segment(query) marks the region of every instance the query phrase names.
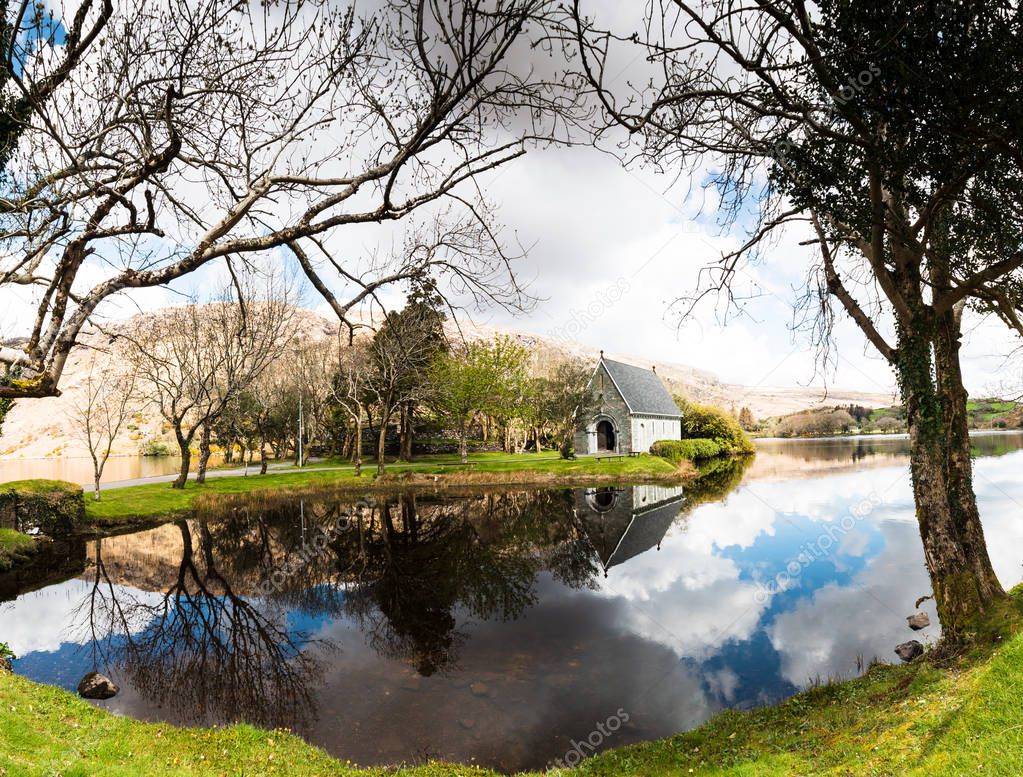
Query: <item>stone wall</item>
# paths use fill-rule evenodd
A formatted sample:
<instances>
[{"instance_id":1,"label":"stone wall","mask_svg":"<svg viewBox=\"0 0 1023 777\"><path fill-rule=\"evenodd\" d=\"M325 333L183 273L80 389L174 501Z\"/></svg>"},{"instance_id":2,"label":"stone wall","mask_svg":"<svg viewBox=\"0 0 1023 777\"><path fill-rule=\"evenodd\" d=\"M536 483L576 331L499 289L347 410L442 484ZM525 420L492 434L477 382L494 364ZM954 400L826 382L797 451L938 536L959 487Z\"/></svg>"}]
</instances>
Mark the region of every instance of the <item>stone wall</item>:
<instances>
[{"instance_id":1,"label":"stone wall","mask_svg":"<svg viewBox=\"0 0 1023 777\"><path fill-rule=\"evenodd\" d=\"M628 407L601 362L591 381L590 386L591 392L597 401L595 409L588 417L579 419L575 437L575 452L582 455L596 453L595 449L591 449L590 442L597 423L604 417L613 421L617 430L616 446L618 451L623 453L632 452L632 427L630 421Z\"/></svg>"}]
</instances>

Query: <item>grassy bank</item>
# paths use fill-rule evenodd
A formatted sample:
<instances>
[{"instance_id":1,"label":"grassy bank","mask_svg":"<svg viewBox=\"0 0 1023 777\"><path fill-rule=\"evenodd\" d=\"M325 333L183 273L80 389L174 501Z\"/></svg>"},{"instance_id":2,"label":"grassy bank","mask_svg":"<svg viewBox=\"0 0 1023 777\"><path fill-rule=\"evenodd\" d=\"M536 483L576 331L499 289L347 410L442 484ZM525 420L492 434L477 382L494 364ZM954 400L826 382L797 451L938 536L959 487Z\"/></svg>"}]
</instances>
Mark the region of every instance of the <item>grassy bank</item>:
<instances>
[{"instance_id":1,"label":"grassy bank","mask_svg":"<svg viewBox=\"0 0 1023 777\"><path fill-rule=\"evenodd\" d=\"M922 660L907 666L872 666L862 679L818 687L775 707L746 712L724 712L699 729L662 740L606 752L562 775L659 777L670 775L815 775L819 774L934 775L990 774L1015 775L1023 772L1023 725L1020 721L1018 690L1023 682L1023 636L1002 628L1006 636L937 666ZM0 774L125 775L367 775L394 774L415 777L493 773L467 766L434 764L398 769L361 769L328 756L287 733L261 731L245 725L221 729L182 729L109 715L63 691L0 674Z\"/></svg>"},{"instance_id":2,"label":"grassy bank","mask_svg":"<svg viewBox=\"0 0 1023 777\"><path fill-rule=\"evenodd\" d=\"M616 461L582 458L571 460L544 458L531 454L514 457L483 454L470 459L471 465L467 467L432 459L412 465L393 466L381 477L374 477L374 467L364 466L362 476L357 478L351 469L323 466L250 475L209 478L202 486L190 481L184 489L173 489L165 482L103 490L101 502L87 500L87 522L100 530L180 514L188 510L199 494L234 494L266 489L289 489L330 486L359 495L406 488L475 484L565 486L600 483L682 482L693 475L689 469L678 467L658 457L644 455Z\"/></svg>"}]
</instances>

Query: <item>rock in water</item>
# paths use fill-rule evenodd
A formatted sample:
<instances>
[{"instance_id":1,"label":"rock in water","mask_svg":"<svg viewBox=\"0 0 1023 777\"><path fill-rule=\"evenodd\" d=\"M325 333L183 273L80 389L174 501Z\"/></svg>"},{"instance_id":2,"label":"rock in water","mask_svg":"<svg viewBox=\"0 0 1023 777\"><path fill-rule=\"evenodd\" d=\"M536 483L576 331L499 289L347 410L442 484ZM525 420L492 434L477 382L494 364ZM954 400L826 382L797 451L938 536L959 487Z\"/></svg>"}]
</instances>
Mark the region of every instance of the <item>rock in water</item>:
<instances>
[{"instance_id":1,"label":"rock in water","mask_svg":"<svg viewBox=\"0 0 1023 777\"><path fill-rule=\"evenodd\" d=\"M929 626L930 622L929 617L926 613L919 612L911 616L907 617L907 622L910 628L915 631L918 631Z\"/></svg>"},{"instance_id":2,"label":"rock in water","mask_svg":"<svg viewBox=\"0 0 1023 777\"><path fill-rule=\"evenodd\" d=\"M902 661L906 662L910 662L924 653L924 647L918 640L912 640L896 646L895 651Z\"/></svg>"},{"instance_id":3,"label":"rock in water","mask_svg":"<svg viewBox=\"0 0 1023 777\"><path fill-rule=\"evenodd\" d=\"M83 678L78 687L78 692L81 698L103 700L109 699L117 695L119 688L108 678L98 672L92 671Z\"/></svg>"}]
</instances>

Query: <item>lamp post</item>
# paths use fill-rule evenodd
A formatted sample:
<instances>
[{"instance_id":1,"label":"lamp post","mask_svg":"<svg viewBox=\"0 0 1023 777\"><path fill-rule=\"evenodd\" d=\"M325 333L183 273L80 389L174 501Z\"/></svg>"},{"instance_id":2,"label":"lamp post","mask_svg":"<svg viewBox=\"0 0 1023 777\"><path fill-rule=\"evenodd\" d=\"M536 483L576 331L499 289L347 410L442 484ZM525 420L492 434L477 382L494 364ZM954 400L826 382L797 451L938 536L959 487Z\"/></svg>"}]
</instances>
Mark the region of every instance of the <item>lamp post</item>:
<instances>
[{"instance_id":1,"label":"lamp post","mask_svg":"<svg viewBox=\"0 0 1023 777\"><path fill-rule=\"evenodd\" d=\"M304 466L303 445L304 430L303 417L303 397L300 392L298 427L298 465L300 468Z\"/></svg>"}]
</instances>

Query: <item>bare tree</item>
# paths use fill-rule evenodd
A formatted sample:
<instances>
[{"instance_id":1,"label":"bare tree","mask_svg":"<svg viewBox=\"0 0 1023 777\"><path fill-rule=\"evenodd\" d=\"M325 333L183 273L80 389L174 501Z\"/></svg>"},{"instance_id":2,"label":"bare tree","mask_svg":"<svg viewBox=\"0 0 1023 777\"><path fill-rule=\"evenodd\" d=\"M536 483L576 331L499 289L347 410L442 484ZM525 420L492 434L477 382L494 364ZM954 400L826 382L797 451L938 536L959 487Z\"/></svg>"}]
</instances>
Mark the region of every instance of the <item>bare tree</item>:
<instances>
[{"instance_id":1,"label":"bare tree","mask_svg":"<svg viewBox=\"0 0 1023 777\"><path fill-rule=\"evenodd\" d=\"M301 428L296 428L296 435L303 435L301 448L304 460L308 460L310 453L310 444L322 440L322 433L326 424L327 401L331 391L331 377L337 369L335 362L336 354L335 349L329 341L298 342L284 357L283 366L290 380L293 395L300 400L301 418ZM306 461L299 461L302 466Z\"/></svg>"},{"instance_id":2,"label":"bare tree","mask_svg":"<svg viewBox=\"0 0 1023 777\"><path fill-rule=\"evenodd\" d=\"M19 139L34 116L72 76L106 28L114 10L112 0L82 0L70 18L64 18L67 8L63 3L45 4L21 0L13 3L3 2L1 7L4 25L0 31L0 78L5 86L12 87L0 110L0 164L6 165ZM42 77L26 77L24 63L35 56L42 45L52 50L53 59ZM4 212L15 203L10 200L0 198L0 212ZM61 19L54 18L54 4L60 11Z\"/></svg>"},{"instance_id":3,"label":"bare tree","mask_svg":"<svg viewBox=\"0 0 1023 777\"><path fill-rule=\"evenodd\" d=\"M88 450L93 464L94 498L97 502L101 499L100 484L103 472L115 441L126 421L132 414L129 405L133 398L138 371L129 363L127 369L110 367L103 369L97 368L97 356L94 352L90 357L89 366L83 388L84 392L80 399L74 403L70 411L71 419Z\"/></svg>"},{"instance_id":4,"label":"bare tree","mask_svg":"<svg viewBox=\"0 0 1023 777\"><path fill-rule=\"evenodd\" d=\"M139 322L136 331L127 336L129 360L136 366L143 389L148 391L163 417L173 428L181 458L181 467L173 487L183 488L191 466L191 446L198 432L205 429L287 349L292 333L294 310L286 300L270 298L256 302L241 302L225 297L220 301L204 305L190 304Z\"/></svg>"},{"instance_id":5,"label":"bare tree","mask_svg":"<svg viewBox=\"0 0 1023 777\"><path fill-rule=\"evenodd\" d=\"M352 454L351 461L355 468L355 475L360 477L362 468L363 424L368 386L372 364L367 341L361 340L353 340L346 346L342 345L339 337L337 361L337 370L331 385L330 399L350 418L353 429Z\"/></svg>"},{"instance_id":6,"label":"bare tree","mask_svg":"<svg viewBox=\"0 0 1023 777\"><path fill-rule=\"evenodd\" d=\"M332 278L353 286L363 299L385 285L420 275L424 261L461 290L515 304L521 291L506 279L510 261L474 179L522 155L530 143L566 136L579 93L564 74L534 64L559 6L554 0L497 0L489 4L387 0L363 18L316 0L253 4L221 0L170 0L165 4L124 4L101 30L100 45L68 60L48 99L33 104L4 179L7 206L0 229L0 285L19 284L38 290L38 308L24 347L0 349L0 362L23 365L26 379L0 388L0 397L38 397L56 394L67 357L83 327L110 298L122 291L166 284L217 260L235 264L261 253L291 250L314 285L345 319L349 307L328 292ZM339 260L329 241L343 227L399 221L422 209L456 225L448 249L405 264L361 267L352 259ZM27 94L54 76L53 57L27 59L19 82Z\"/></svg>"}]
</instances>

